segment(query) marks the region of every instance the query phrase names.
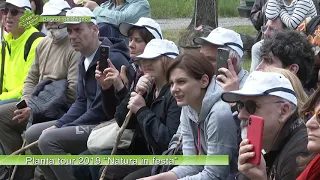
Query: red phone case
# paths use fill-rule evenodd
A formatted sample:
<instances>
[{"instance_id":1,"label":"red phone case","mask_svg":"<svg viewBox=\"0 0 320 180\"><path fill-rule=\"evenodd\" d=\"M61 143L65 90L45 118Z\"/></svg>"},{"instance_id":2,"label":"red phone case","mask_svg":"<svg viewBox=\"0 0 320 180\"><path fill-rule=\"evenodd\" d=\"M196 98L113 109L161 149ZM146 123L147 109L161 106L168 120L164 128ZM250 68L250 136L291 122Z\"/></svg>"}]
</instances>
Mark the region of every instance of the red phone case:
<instances>
[{"instance_id":1,"label":"red phone case","mask_svg":"<svg viewBox=\"0 0 320 180\"><path fill-rule=\"evenodd\" d=\"M247 137L249 140L250 144L254 145L253 146L253 152L255 152L255 156L252 158L248 159L248 161L247 162L252 164L259 165L261 160L262 141L263 136L264 122L264 118L252 115L248 117L250 118L249 119L247 133Z\"/></svg>"}]
</instances>

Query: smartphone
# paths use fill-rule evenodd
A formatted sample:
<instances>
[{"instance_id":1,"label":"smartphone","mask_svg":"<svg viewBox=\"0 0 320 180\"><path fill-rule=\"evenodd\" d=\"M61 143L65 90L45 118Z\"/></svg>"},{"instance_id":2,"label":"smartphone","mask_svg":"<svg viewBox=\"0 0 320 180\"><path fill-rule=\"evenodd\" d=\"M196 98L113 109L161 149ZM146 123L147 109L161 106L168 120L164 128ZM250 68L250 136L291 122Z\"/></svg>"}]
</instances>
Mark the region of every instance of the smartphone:
<instances>
[{"instance_id":1,"label":"smartphone","mask_svg":"<svg viewBox=\"0 0 320 180\"><path fill-rule=\"evenodd\" d=\"M22 109L28 107L27 104L25 100L23 100L19 101L16 105L17 109Z\"/></svg>"},{"instance_id":2,"label":"smartphone","mask_svg":"<svg viewBox=\"0 0 320 180\"><path fill-rule=\"evenodd\" d=\"M108 66L108 64L107 59L109 58L110 48L109 46L104 45L100 45L99 49L100 53L99 65L99 69L102 73Z\"/></svg>"},{"instance_id":3,"label":"smartphone","mask_svg":"<svg viewBox=\"0 0 320 180\"><path fill-rule=\"evenodd\" d=\"M216 74L217 76L221 74L225 75L224 74L224 73L218 71L219 69L223 67L228 69L228 65L227 61L229 58L229 53L230 53L228 49L224 48L219 48L217 49L216 64Z\"/></svg>"},{"instance_id":4,"label":"smartphone","mask_svg":"<svg viewBox=\"0 0 320 180\"><path fill-rule=\"evenodd\" d=\"M264 118L258 116L250 115L248 121L247 137L249 140L250 144L254 145L253 146L253 152L255 152L255 156L247 161L248 162L252 164L259 165L261 160L262 143L264 124Z\"/></svg>"}]
</instances>

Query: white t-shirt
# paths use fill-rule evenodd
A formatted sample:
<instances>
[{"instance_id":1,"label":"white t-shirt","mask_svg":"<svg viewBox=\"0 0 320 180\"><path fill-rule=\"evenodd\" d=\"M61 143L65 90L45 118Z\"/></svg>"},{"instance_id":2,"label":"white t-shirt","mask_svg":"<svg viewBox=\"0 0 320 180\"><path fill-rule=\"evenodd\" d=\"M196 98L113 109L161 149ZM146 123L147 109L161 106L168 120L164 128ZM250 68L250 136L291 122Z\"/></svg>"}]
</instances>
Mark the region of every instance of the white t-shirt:
<instances>
[{"instance_id":1,"label":"white t-shirt","mask_svg":"<svg viewBox=\"0 0 320 180\"><path fill-rule=\"evenodd\" d=\"M85 58L84 63L85 70L87 71L87 70L93 59L95 55L97 50L93 53L93 54L88 57Z\"/></svg>"}]
</instances>

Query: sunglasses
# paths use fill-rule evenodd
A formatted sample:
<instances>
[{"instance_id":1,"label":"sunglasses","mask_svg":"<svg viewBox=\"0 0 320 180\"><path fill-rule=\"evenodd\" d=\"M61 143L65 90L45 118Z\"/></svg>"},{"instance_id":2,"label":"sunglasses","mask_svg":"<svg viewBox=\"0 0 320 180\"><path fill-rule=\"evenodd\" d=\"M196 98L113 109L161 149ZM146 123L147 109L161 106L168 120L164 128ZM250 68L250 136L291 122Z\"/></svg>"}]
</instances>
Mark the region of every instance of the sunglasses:
<instances>
[{"instance_id":1,"label":"sunglasses","mask_svg":"<svg viewBox=\"0 0 320 180\"><path fill-rule=\"evenodd\" d=\"M21 11L20 11L16 9L10 9L10 10L7 8L3 8L5 9L1 9L1 14L3 15L7 15L9 12L9 10L12 16L16 16L20 13L24 14L23 13L25 12Z\"/></svg>"},{"instance_id":2,"label":"sunglasses","mask_svg":"<svg viewBox=\"0 0 320 180\"><path fill-rule=\"evenodd\" d=\"M252 115L253 114L254 114L257 108L258 107L259 107L258 105L266 104L277 103L285 103L282 101L271 102L263 103L258 103L252 100L248 100L244 102L238 101L236 104L236 106L239 113L241 111L243 107L245 107L247 112Z\"/></svg>"},{"instance_id":3,"label":"sunglasses","mask_svg":"<svg viewBox=\"0 0 320 180\"><path fill-rule=\"evenodd\" d=\"M320 110L316 111L318 112L310 111L306 112L302 114L302 118L305 122L309 120L313 117L315 116L318 123L320 123Z\"/></svg>"}]
</instances>

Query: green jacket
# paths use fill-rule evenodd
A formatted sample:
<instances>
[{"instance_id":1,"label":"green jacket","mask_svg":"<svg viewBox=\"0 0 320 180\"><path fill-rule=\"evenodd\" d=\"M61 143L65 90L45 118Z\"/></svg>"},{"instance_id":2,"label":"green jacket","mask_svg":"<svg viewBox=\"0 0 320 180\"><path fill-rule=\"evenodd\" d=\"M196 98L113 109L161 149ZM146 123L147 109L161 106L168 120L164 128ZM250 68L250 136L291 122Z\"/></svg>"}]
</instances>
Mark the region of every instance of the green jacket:
<instances>
[{"instance_id":1,"label":"green jacket","mask_svg":"<svg viewBox=\"0 0 320 180\"><path fill-rule=\"evenodd\" d=\"M44 38L42 37L37 38L33 43L30 49L28 56L26 60L24 60L24 48L26 43L28 39L33 33L38 31L36 28L32 27L26 30L18 39L13 39L11 32L4 36L4 38L7 43L5 58L5 63L4 76L2 92L0 96L0 100L17 99L21 99L25 79L32 64L35 56L35 50L40 41ZM10 48L10 53L8 52ZM1 56L1 50L0 53ZM1 65L1 60L0 63Z\"/></svg>"}]
</instances>

